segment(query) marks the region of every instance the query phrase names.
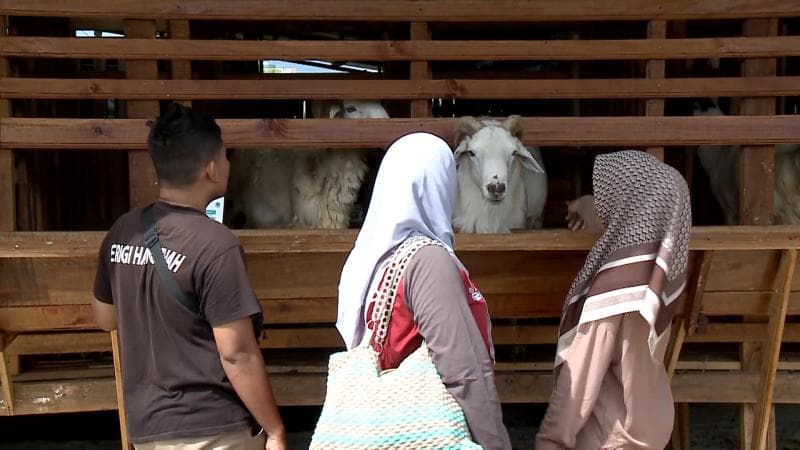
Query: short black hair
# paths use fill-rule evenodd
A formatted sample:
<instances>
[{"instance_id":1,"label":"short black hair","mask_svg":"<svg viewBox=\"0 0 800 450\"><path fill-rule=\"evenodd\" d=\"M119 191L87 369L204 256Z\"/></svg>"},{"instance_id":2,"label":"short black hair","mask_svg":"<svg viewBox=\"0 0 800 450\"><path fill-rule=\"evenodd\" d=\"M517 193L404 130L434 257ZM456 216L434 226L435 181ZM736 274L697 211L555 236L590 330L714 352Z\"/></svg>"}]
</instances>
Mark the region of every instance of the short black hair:
<instances>
[{"instance_id":1,"label":"short black hair","mask_svg":"<svg viewBox=\"0 0 800 450\"><path fill-rule=\"evenodd\" d=\"M152 126L148 138L148 147L160 182L173 187L185 187L195 182L203 166L217 157L222 148L221 130L211 115L205 112L194 110L175 102L172 111L161 115Z\"/></svg>"}]
</instances>

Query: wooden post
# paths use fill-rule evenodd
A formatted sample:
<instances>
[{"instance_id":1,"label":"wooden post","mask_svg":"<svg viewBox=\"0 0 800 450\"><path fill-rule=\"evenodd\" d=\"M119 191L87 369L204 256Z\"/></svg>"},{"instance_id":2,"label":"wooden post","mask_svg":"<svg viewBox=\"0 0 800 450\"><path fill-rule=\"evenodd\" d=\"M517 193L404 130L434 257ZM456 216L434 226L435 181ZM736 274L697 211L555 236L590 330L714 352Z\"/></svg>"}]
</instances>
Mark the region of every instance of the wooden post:
<instances>
[{"instance_id":1,"label":"wooden post","mask_svg":"<svg viewBox=\"0 0 800 450\"><path fill-rule=\"evenodd\" d=\"M410 80L424 80L431 78L431 70L428 61L412 61L410 64ZM422 117L430 117L432 113L430 99L411 100L411 118ZM426 22L412 22L410 26L410 40L430 40L431 36L430 30Z\"/></svg>"},{"instance_id":2,"label":"wooden post","mask_svg":"<svg viewBox=\"0 0 800 450\"><path fill-rule=\"evenodd\" d=\"M189 39L190 35L189 20L173 20L169 22L169 35L170 39ZM191 65L191 61L181 60L171 60L172 72L172 79L192 79ZM184 100L179 102L188 107L191 107L191 100Z\"/></svg>"},{"instance_id":3,"label":"wooden post","mask_svg":"<svg viewBox=\"0 0 800 450\"><path fill-rule=\"evenodd\" d=\"M774 146L745 146L742 151L740 198L740 222L745 225L770 225L772 221L774 189ZM774 115L776 102L774 97L746 98L742 100L742 115ZM751 37L762 36L777 36L778 24L777 19L754 19L745 21L744 34ZM743 62L743 76L776 76L776 59L767 59L747 60Z\"/></svg>"},{"instance_id":4,"label":"wooden post","mask_svg":"<svg viewBox=\"0 0 800 450\"><path fill-rule=\"evenodd\" d=\"M711 251L704 251L699 255L694 256L692 267L692 276L688 283L689 289L681 316L673 326L673 333L665 359L666 368L670 381L673 378L679 359L681 349L687 335L691 334L696 328L696 322L701 306L712 253ZM675 424L673 429L672 442L672 450L689 450L689 405L685 403L676 403L675 408Z\"/></svg>"},{"instance_id":5,"label":"wooden post","mask_svg":"<svg viewBox=\"0 0 800 450\"><path fill-rule=\"evenodd\" d=\"M131 208L148 204L158 198L158 187L156 181L156 174L149 155L147 151L130 151L129 158L130 204ZM156 39L156 23L152 20L124 20L125 38ZM128 60L126 64L126 77L130 79L158 79L157 61L136 61ZM127 102L127 118L154 118L159 115L159 101L147 100Z\"/></svg>"},{"instance_id":6,"label":"wooden post","mask_svg":"<svg viewBox=\"0 0 800 450\"><path fill-rule=\"evenodd\" d=\"M112 351L114 367L115 385L121 435L122 450L130 450L134 448L129 441L127 429L127 421L122 383L120 346L119 343L118 331L115 330L111 332Z\"/></svg>"},{"instance_id":7,"label":"wooden post","mask_svg":"<svg viewBox=\"0 0 800 450\"><path fill-rule=\"evenodd\" d=\"M751 448L755 450L765 450L767 446L767 435L770 427L771 415L774 419L774 407L772 402L785 321L797 259L797 249L783 250L781 259L780 282L778 293L770 304L770 313L767 346L762 364L760 381L759 386L760 390L755 411L754 429Z\"/></svg>"},{"instance_id":8,"label":"wooden post","mask_svg":"<svg viewBox=\"0 0 800 450\"><path fill-rule=\"evenodd\" d=\"M649 79L663 79L665 76L665 60L648 60L646 64L646 77ZM653 20L648 23L648 39L666 39L666 20ZM664 116L664 99L651 99L646 100L646 116ZM659 159L664 161L664 147L648 147L647 152Z\"/></svg>"},{"instance_id":9,"label":"wooden post","mask_svg":"<svg viewBox=\"0 0 800 450\"><path fill-rule=\"evenodd\" d=\"M16 226L16 209L14 193L15 192L14 161L14 156L12 150L0 146L0 231L14 231ZM5 99L0 99L0 119L11 116L11 108L10 101ZM10 72L8 59L0 56L0 78L8 77ZM0 39L7 35L7 17L0 15ZM2 136L0 136L0 144L1 142Z\"/></svg>"},{"instance_id":10,"label":"wooden post","mask_svg":"<svg viewBox=\"0 0 800 450\"><path fill-rule=\"evenodd\" d=\"M774 146L746 146L742 148L740 174L740 223L744 225L770 225L772 221L774 194ZM742 370L748 372L760 372L766 356L760 343L743 343L741 352ZM742 406L741 427L741 447L745 450L752 449L751 445L757 438L754 434L757 427L754 404L746 404ZM778 19L751 19L744 22L744 35L749 37L776 36L778 31ZM773 115L775 110L775 98L744 98L741 103L741 114L746 115ZM749 59L743 62L742 71L743 76L774 76L776 72L776 59ZM767 421L771 424L765 432L769 435L766 439L771 445L766 448L774 448L775 432L774 421ZM762 322L763 318L745 317L745 321ZM775 409L769 406L770 412Z\"/></svg>"},{"instance_id":11,"label":"wooden post","mask_svg":"<svg viewBox=\"0 0 800 450\"><path fill-rule=\"evenodd\" d=\"M3 401L4 406L8 415L14 415L14 406L13 383L9 369L6 349L7 349L14 337L4 337L0 343L0 384L2 388L2 396L0 397Z\"/></svg>"}]
</instances>

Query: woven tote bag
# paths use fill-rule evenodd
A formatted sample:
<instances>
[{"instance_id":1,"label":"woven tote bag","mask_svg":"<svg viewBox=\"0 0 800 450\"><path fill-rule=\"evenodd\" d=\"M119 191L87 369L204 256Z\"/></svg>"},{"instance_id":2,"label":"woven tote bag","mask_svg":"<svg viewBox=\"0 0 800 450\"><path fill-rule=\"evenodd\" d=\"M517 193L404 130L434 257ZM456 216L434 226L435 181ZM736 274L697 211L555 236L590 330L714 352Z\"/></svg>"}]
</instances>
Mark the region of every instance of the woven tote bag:
<instances>
[{"instance_id":1,"label":"woven tote bag","mask_svg":"<svg viewBox=\"0 0 800 450\"><path fill-rule=\"evenodd\" d=\"M394 370L381 371L378 354L370 344L370 332L360 345L348 351L336 353L330 356L326 395L321 415L313 435L309 449L481 449L471 439L463 412L453 397L446 389L433 363L428 349L424 342ZM427 245L440 245L437 241L424 237L415 236L403 242L393 257L379 290L372 316L374 340L379 348L384 342L398 285L408 263L418 250Z\"/></svg>"}]
</instances>

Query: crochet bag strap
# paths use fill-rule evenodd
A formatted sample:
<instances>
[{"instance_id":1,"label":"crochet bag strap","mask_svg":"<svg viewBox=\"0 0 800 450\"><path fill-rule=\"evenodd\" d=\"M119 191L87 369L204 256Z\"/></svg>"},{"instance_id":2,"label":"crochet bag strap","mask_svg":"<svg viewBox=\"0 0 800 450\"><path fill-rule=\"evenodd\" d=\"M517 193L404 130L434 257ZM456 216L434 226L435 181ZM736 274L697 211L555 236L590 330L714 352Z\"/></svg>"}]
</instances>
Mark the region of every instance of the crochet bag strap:
<instances>
[{"instance_id":1,"label":"crochet bag strap","mask_svg":"<svg viewBox=\"0 0 800 450\"><path fill-rule=\"evenodd\" d=\"M373 343L381 349L387 335L389 323L399 284L410 261L419 249L429 245L444 246L439 242L425 236L413 236L402 242L398 249L391 258L382 282L374 296L374 304L371 319L374 328L373 333Z\"/></svg>"}]
</instances>

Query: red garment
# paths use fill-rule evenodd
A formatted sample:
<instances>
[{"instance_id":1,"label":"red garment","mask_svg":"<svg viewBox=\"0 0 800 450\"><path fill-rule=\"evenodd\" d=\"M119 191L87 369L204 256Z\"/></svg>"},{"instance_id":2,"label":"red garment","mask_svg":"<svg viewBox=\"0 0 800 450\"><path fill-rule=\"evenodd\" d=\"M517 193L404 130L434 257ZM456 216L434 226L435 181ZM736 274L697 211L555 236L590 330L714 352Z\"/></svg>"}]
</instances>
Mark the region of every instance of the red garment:
<instances>
[{"instance_id":1,"label":"red garment","mask_svg":"<svg viewBox=\"0 0 800 450\"><path fill-rule=\"evenodd\" d=\"M415 322L412 314L405 302L405 280L400 280L386 338L382 349L377 346L371 340L371 344L379 354L379 358L382 370L397 368L404 359L420 346L423 339ZM488 307L484 298L464 269L459 269L470 310L489 353L494 361L493 345L491 339L491 325ZM367 317L371 317L376 294L374 294L367 311ZM368 328L372 329L374 324L368 323Z\"/></svg>"}]
</instances>

